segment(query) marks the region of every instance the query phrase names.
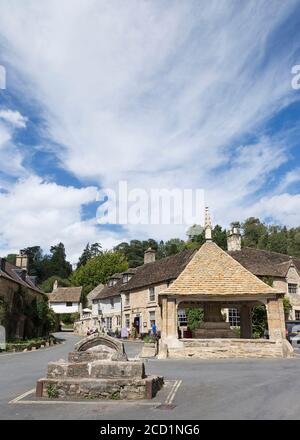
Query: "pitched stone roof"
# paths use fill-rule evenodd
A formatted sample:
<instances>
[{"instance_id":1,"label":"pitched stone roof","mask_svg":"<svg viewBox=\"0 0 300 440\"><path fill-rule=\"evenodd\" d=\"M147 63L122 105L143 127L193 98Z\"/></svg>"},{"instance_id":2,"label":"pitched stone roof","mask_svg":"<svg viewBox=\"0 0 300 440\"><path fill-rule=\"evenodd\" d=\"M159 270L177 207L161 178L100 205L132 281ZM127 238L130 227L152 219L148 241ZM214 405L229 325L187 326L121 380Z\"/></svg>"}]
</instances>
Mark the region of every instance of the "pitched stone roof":
<instances>
[{"instance_id":1,"label":"pitched stone roof","mask_svg":"<svg viewBox=\"0 0 300 440\"><path fill-rule=\"evenodd\" d=\"M101 283L95 287L87 296L87 297L89 301L93 301L97 296L103 289L105 287L104 284Z\"/></svg>"},{"instance_id":2,"label":"pitched stone roof","mask_svg":"<svg viewBox=\"0 0 300 440\"><path fill-rule=\"evenodd\" d=\"M294 264L300 274L300 259L284 254L269 251L246 247L241 249L240 251L232 251L227 253L230 255L247 269L251 272L258 276L285 277L289 268L291 264Z\"/></svg>"},{"instance_id":3,"label":"pitched stone roof","mask_svg":"<svg viewBox=\"0 0 300 440\"><path fill-rule=\"evenodd\" d=\"M58 288L53 291L53 292L48 294L49 302L80 302L81 293L82 291L82 287L58 287Z\"/></svg>"},{"instance_id":4,"label":"pitched stone roof","mask_svg":"<svg viewBox=\"0 0 300 440\"><path fill-rule=\"evenodd\" d=\"M21 273L22 275L22 269L21 269L5 260L5 269L3 272L0 268L0 277L2 277L10 281L12 281L22 286L30 289L38 293L45 295L45 293L36 285L34 283L31 276L26 275L23 280Z\"/></svg>"},{"instance_id":5,"label":"pitched stone roof","mask_svg":"<svg viewBox=\"0 0 300 440\"><path fill-rule=\"evenodd\" d=\"M165 291L160 293L187 295L228 295L232 296L237 295L266 295L270 294L274 295L277 291L259 279L213 242L205 242L202 246L193 256L191 260L179 276Z\"/></svg>"},{"instance_id":6,"label":"pitched stone roof","mask_svg":"<svg viewBox=\"0 0 300 440\"><path fill-rule=\"evenodd\" d=\"M190 260L192 256L195 252L195 250L185 250L175 255L171 256L152 262L143 265L136 268L137 269L135 274L130 281L121 288L122 291L129 291L141 288L147 286L161 283L176 279L185 267Z\"/></svg>"}]
</instances>

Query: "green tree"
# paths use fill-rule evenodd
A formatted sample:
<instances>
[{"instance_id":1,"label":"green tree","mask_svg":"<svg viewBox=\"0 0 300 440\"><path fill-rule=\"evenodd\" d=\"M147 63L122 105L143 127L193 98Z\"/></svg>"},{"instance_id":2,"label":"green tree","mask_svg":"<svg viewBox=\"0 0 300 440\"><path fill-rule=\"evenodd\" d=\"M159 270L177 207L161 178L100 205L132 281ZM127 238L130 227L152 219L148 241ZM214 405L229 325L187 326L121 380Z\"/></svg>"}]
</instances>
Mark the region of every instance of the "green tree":
<instances>
[{"instance_id":1,"label":"green tree","mask_svg":"<svg viewBox=\"0 0 300 440\"><path fill-rule=\"evenodd\" d=\"M212 234L212 238L214 242L224 250L228 249L227 248L227 236L226 229L223 229L220 225L216 225L213 229Z\"/></svg>"},{"instance_id":2,"label":"green tree","mask_svg":"<svg viewBox=\"0 0 300 440\"><path fill-rule=\"evenodd\" d=\"M60 243L50 248L51 256L50 261L50 265L52 273L51 275L55 274L56 275L64 279L69 277L71 275L72 271L72 267L70 263L66 260L66 254L64 244L60 242Z\"/></svg>"},{"instance_id":3,"label":"green tree","mask_svg":"<svg viewBox=\"0 0 300 440\"><path fill-rule=\"evenodd\" d=\"M124 255L119 252L106 251L93 258L74 272L70 279L73 286L83 286L83 300L85 300L86 295L94 288L101 283L105 284L108 281L109 277L115 273L123 272L128 268L128 264Z\"/></svg>"},{"instance_id":4,"label":"green tree","mask_svg":"<svg viewBox=\"0 0 300 440\"><path fill-rule=\"evenodd\" d=\"M202 308L190 308L187 310L187 314L188 326L192 332L199 328L200 325L204 318L204 312Z\"/></svg>"},{"instance_id":5,"label":"green tree","mask_svg":"<svg viewBox=\"0 0 300 440\"><path fill-rule=\"evenodd\" d=\"M266 245L268 234L267 228L265 224L261 223L258 218L250 217L242 224L243 234L243 242L244 246L265 249Z\"/></svg>"},{"instance_id":6,"label":"green tree","mask_svg":"<svg viewBox=\"0 0 300 440\"><path fill-rule=\"evenodd\" d=\"M52 275L51 277L46 280L41 284L41 288L44 292L48 293L52 292L53 288L53 285L56 280L58 281L58 286L61 287L67 287L71 286L71 283L69 279L64 279L55 275Z\"/></svg>"}]
</instances>

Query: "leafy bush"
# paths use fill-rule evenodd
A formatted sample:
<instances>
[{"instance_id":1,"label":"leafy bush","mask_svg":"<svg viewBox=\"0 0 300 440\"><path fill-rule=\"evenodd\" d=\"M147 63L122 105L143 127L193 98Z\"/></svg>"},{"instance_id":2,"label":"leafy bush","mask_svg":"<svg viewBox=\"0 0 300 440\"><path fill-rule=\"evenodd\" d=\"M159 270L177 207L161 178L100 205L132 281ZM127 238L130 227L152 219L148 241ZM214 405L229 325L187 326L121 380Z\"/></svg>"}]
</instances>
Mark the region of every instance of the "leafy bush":
<instances>
[{"instance_id":1,"label":"leafy bush","mask_svg":"<svg viewBox=\"0 0 300 440\"><path fill-rule=\"evenodd\" d=\"M51 384L47 384L46 388L47 394L49 398L58 398L59 396L59 392L55 385Z\"/></svg>"},{"instance_id":2,"label":"leafy bush","mask_svg":"<svg viewBox=\"0 0 300 440\"><path fill-rule=\"evenodd\" d=\"M204 318L204 312L202 308L190 308L187 310L187 314L188 326L189 327L191 331L193 331L199 328L200 325Z\"/></svg>"},{"instance_id":3,"label":"leafy bush","mask_svg":"<svg viewBox=\"0 0 300 440\"><path fill-rule=\"evenodd\" d=\"M146 343L155 343L156 341L155 337L148 335L147 335L143 338L143 342Z\"/></svg>"}]
</instances>

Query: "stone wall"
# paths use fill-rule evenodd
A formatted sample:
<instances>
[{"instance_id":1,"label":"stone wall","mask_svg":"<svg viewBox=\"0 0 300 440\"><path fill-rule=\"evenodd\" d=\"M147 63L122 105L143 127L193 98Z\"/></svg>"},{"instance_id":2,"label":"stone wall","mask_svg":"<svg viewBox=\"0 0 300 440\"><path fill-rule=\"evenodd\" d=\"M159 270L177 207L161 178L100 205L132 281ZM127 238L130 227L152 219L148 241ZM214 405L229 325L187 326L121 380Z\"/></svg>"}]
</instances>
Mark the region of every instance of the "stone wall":
<instances>
[{"instance_id":1,"label":"stone wall","mask_svg":"<svg viewBox=\"0 0 300 440\"><path fill-rule=\"evenodd\" d=\"M21 286L17 283L6 279L4 277L0 277L0 299L4 300L8 314L8 319L6 323L6 334L7 338L19 338L36 336L36 331L39 330L35 328L30 318L26 314L26 309L30 308L32 301L41 294L38 293L28 288Z\"/></svg>"},{"instance_id":2,"label":"stone wall","mask_svg":"<svg viewBox=\"0 0 300 440\"><path fill-rule=\"evenodd\" d=\"M156 327L159 332L161 329L161 313L160 308L158 304L158 294L167 288L167 284L163 283L155 286L155 301L149 301L149 288L144 288L130 293L129 298L129 304L127 307L125 304L125 296L126 295L122 294L123 311L122 316L122 326L125 326L125 315L130 313L130 323L132 324L134 317L140 314L141 328L141 333L147 333L151 330L149 316L150 310L155 312ZM146 323L146 326L144 327L143 323Z\"/></svg>"},{"instance_id":3,"label":"stone wall","mask_svg":"<svg viewBox=\"0 0 300 440\"><path fill-rule=\"evenodd\" d=\"M200 358L204 359L225 358L250 358L289 357L293 356L293 350L287 340L279 341L274 341L259 339L183 339L179 341L178 347L168 348L168 357L173 358Z\"/></svg>"}]
</instances>

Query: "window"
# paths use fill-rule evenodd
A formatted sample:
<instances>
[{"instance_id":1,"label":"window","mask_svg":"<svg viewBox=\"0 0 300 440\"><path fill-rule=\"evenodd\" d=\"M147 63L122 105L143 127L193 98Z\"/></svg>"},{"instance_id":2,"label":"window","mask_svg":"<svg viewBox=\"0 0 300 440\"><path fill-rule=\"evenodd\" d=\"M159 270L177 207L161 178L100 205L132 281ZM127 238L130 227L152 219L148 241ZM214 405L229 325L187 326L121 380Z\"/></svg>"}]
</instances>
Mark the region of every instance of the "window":
<instances>
[{"instance_id":1,"label":"window","mask_svg":"<svg viewBox=\"0 0 300 440\"><path fill-rule=\"evenodd\" d=\"M125 327L128 329L130 329L130 314L125 314Z\"/></svg>"},{"instance_id":2,"label":"window","mask_svg":"<svg viewBox=\"0 0 300 440\"><path fill-rule=\"evenodd\" d=\"M126 293L125 296L125 306L128 306L130 304L130 300L129 293Z\"/></svg>"},{"instance_id":3,"label":"window","mask_svg":"<svg viewBox=\"0 0 300 440\"><path fill-rule=\"evenodd\" d=\"M72 307L73 303L72 305L72 302L66 302L66 306L68 307Z\"/></svg>"},{"instance_id":4,"label":"window","mask_svg":"<svg viewBox=\"0 0 300 440\"><path fill-rule=\"evenodd\" d=\"M295 284L289 283L288 286L288 293L291 294L297 294L297 288L298 288L297 284Z\"/></svg>"},{"instance_id":5,"label":"window","mask_svg":"<svg viewBox=\"0 0 300 440\"><path fill-rule=\"evenodd\" d=\"M126 283L128 283L132 276L131 274L124 274L123 277L123 281L124 285Z\"/></svg>"},{"instance_id":6,"label":"window","mask_svg":"<svg viewBox=\"0 0 300 440\"><path fill-rule=\"evenodd\" d=\"M101 305L100 300L98 303L98 313L99 315L102 314Z\"/></svg>"},{"instance_id":7,"label":"window","mask_svg":"<svg viewBox=\"0 0 300 440\"><path fill-rule=\"evenodd\" d=\"M149 290L149 301L155 301L155 289L154 287L150 287Z\"/></svg>"},{"instance_id":8,"label":"window","mask_svg":"<svg viewBox=\"0 0 300 440\"><path fill-rule=\"evenodd\" d=\"M178 312L178 322L179 326L182 326L187 325L187 317L185 309L179 309Z\"/></svg>"},{"instance_id":9,"label":"window","mask_svg":"<svg viewBox=\"0 0 300 440\"><path fill-rule=\"evenodd\" d=\"M115 278L111 279L110 279L108 283L109 288L110 287L114 286L117 282L117 279L113 279Z\"/></svg>"},{"instance_id":10,"label":"window","mask_svg":"<svg viewBox=\"0 0 300 440\"><path fill-rule=\"evenodd\" d=\"M300 320L300 310L295 310L295 320Z\"/></svg>"},{"instance_id":11,"label":"window","mask_svg":"<svg viewBox=\"0 0 300 440\"><path fill-rule=\"evenodd\" d=\"M107 317L106 320L106 325L107 329L111 330L112 328L112 317Z\"/></svg>"},{"instance_id":12,"label":"window","mask_svg":"<svg viewBox=\"0 0 300 440\"><path fill-rule=\"evenodd\" d=\"M235 327L239 327L240 325L240 314L238 309L230 308L232 309L228 309L229 319L230 326Z\"/></svg>"},{"instance_id":13,"label":"window","mask_svg":"<svg viewBox=\"0 0 300 440\"><path fill-rule=\"evenodd\" d=\"M149 314L149 319L150 327L152 327L152 325L156 323L155 315L155 311L150 311Z\"/></svg>"},{"instance_id":14,"label":"window","mask_svg":"<svg viewBox=\"0 0 300 440\"><path fill-rule=\"evenodd\" d=\"M116 325L119 326L121 325L121 319L120 315L117 315L116 318Z\"/></svg>"},{"instance_id":15,"label":"window","mask_svg":"<svg viewBox=\"0 0 300 440\"><path fill-rule=\"evenodd\" d=\"M111 298L110 301L111 308L114 308L114 298Z\"/></svg>"}]
</instances>

